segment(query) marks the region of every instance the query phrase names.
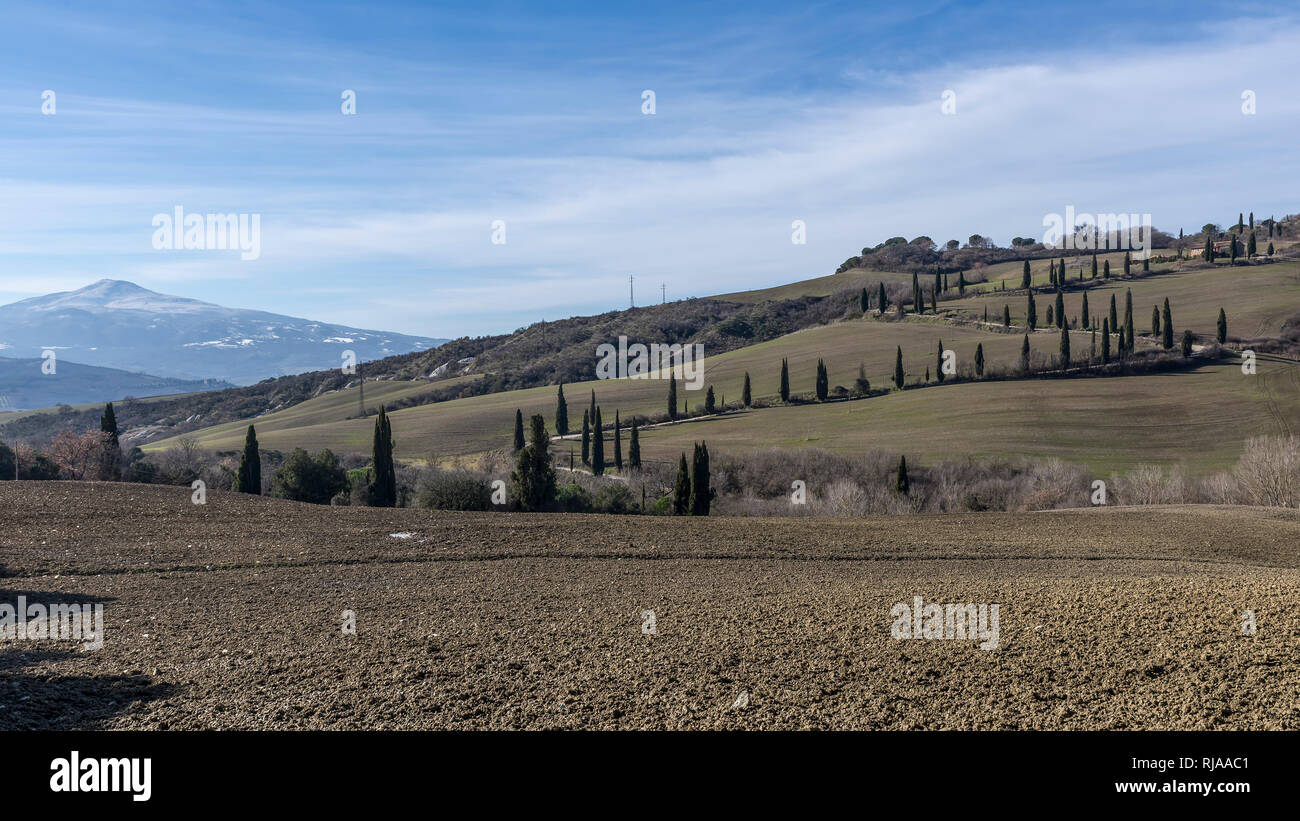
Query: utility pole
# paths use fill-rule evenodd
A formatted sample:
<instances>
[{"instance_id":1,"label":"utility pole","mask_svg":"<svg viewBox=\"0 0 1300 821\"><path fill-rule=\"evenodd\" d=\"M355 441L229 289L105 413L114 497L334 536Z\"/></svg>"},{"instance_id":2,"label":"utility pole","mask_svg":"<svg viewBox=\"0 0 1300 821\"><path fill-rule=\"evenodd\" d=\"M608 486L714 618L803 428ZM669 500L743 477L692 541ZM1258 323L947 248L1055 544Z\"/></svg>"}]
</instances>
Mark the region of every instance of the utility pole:
<instances>
[{"instance_id":1,"label":"utility pole","mask_svg":"<svg viewBox=\"0 0 1300 821\"><path fill-rule=\"evenodd\" d=\"M666 303L666 284L661 284L661 304Z\"/></svg>"}]
</instances>

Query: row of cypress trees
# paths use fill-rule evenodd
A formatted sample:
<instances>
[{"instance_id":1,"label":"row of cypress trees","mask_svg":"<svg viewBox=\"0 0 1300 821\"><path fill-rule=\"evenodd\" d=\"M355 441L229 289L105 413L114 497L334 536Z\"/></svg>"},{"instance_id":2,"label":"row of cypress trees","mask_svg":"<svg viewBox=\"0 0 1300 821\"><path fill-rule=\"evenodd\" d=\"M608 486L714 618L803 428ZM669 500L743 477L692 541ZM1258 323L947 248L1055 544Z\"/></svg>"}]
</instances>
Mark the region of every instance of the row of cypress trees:
<instances>
[{"instance_id":1,"label":"row of cypress trees","mask_svg":"<svg viewBox=\"0 0 1300 821\"><path fill-rule=\"evenodd\" d=\"M695 443L689 473L685 454L681 453L673 493L673 510L675 515L708 516L715 493L711 486L709 456L706 443Z\"/></svg>"}]
</instances>

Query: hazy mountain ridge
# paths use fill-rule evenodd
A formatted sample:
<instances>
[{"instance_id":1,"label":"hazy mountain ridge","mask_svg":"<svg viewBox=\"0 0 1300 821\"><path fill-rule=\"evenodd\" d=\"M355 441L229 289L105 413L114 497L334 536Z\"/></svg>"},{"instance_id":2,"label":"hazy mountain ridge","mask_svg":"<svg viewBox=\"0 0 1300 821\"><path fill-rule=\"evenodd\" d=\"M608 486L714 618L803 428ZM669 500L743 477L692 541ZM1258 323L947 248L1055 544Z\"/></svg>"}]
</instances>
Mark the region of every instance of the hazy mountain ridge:
<instances>
[{"instance_id":1,"label":"hazy mountain ridge","mask_svg":"<svg viewBox=\"0 0 1300 821\"><path fill-rule=\"evenodd\" d=\"M351 350L361 362L437 347L446 340L363 329L259 311L230 308L198 300L158 293L125 281L104 279L82 289L26 299L0 307L0 355L17 358L39 357L45 349L53 349L60 360L187 380L210 379L245 385L269 378L341 366L344 350Z\"/></svg>"}]
</instances>

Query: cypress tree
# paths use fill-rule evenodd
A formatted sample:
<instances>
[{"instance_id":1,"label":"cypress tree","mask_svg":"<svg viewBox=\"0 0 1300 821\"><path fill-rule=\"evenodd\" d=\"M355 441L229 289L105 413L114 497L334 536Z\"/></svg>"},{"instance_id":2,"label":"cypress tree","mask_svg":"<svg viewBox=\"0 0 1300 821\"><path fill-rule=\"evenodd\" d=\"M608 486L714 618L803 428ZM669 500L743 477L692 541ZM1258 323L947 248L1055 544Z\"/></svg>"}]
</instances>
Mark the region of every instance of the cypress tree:
<instances>
[{"instance_id":1,"label":"cypress tree","mask_svg":"<svg viewBox=\"0 0 1300 821\"><path fill-rule=\"evenodd\" d=\"M1194 338L1192 331L1189 329L1185 329L1182 336L1181 343L1181 352L1183 357L1187 358L1192 355Z\"/></svg>"},{"instance_id":2,"label":"cypress tree","mask_svg":"<svg viewBox=\"0 0 1300 821\"><path fill-rule=\"evenodd\" d=\"M787 359L783 358L782 361L779 386L779 393L780 397L783 402L789 402L790 393L788 367Z\"/></svg>"},{"instance_id":3,"label":"cypress tree","mask_svg":"<svg viewBox=\"0 0 1300 821\"><path fill-rule=\"evenodd\" d=\"M1118 321L1116 299L1115 294L1112 293L1110 301L1109 314L1109 324L1113 332L1117 332L1119 326Z\"/></svg>"},{"instance_id":4,"label":"cypress tree","mask_svg":"<svg viewBox=\"0 0 1300 821\"><path fill-rule=\"evenodd\" d=\"M1152 338L1154 339L1160 335L1160 314L1158 306L1153 306L1152 313Z\"/></svg>"},{"instance_id":5,"label":"cypress tree","mask_svg":"<svg viewBox=\"0 0 1300 821\"><path fill-rule=\"evenodd\" d=\"M1165 350L1171 349L1174 345L1170 305L1166 297L1163 307L1163 330L1162 345Z\"/></svg>"},{"instance_id":6,"label":"cypress tree","mask_svg":"<svg viewBox=\"0 0 1300 821\"><path fill-rule=\"evenodd\" d=\"M1131 289L1127 289L1126 294L1125 315L1124 319L1125 331L1126 351L1132 353L1134 349L1135 338Z\"/></svg>"},{"instance_id":7,"label":"cypress tree","mask_svg":"<svg viewBox=\"0 0 1300 821\"><path fill-rule=\"evenodd\" d=\"M742 394L742 400L744 407L748 408L752 406L751 387L750 374L746 371L744 375L744 380Z\"/></svg>"},{"instance_id":8,"label":"cypress tree","mask_svg":"<svg viewBox=\"0 0 1300 821\"><path fill-rule=\"evenodd\" d=\"M1109 363L1111 355L1111 349L1110 338L1112 330L1108 319L1103 319L1102 347L1102 360L1103 364Z\"/></svg>"},{"instance_id":9,"label":"cypress tree","mask_svg":"<svg viewBox=\"0 0 1300 821\"><path fill-rule=\"evenodd\" d=\"M682 452L680 459L674 487L673 502L673 510L675 515L686 515L690 508L691 485L685 456Z\"/></svg>"},{"instance_id":10,"label":"cypress tree","mask_svg":"<svg viewBox=\"0 0 1300 821\"><path fill-rule=\"evenodd\" d=\"M869 298L867 289L864 285L861 290L860 297L860 311L865 314L869 309Z\"/></svg>"},{"instance_id":11,"label":"cypress tree","mask_svg":"<svg viewBox=\"0 0 1300 821\"><path fill-rule=\"evenodd\" d=\"M937 292L933 290L931 292L931 308L933 313L937 314Z\"/></svg>"},{"instance_id":12,"label":"cypress tree","mask_svg":"<svg viewBox=\"0 0 1300 821\"><path fill-rule=\"evenodd\" d=\"M1255 235L1253 232L1249 235L1247 247L1247 255L1248 259L1252 259L1257 253L1257 244Z\"/></svg>"},{"instance_id":13,"label":"cypress tree","mask_svg":"<svg viewBox=\"0 0 1300 821\"><path fill-rule=\"evenodd\" d=\"M982 377L984 370L985 363L984 354L982 347L982 343L978 343L975 355L975 368L977 377Z\"/></svg>"},{"instance_id":14,"label":"cypress tree","mask_svg":"<svg viewBox=\"0 0 1300 821\"><path fill-rule=\"evenodd\" d=\"M966 282L964 278L964 272L959 272L958 286L959 294L960 296L964 296L964 292L966 287Z\"/></svg>"},{"instance_id":15,"label":"cypress tree","mask_svg":"<svg viewBox=\"0 0 1300 821\"><path fill-rule=\"evenodd\" d=\"M516 452L523 449L525 445L522 414L520 409L516 409L516 413L514 429L513 451Z\"/></svg>"},{"instance_id":16,"label":"cypress tree","mask_svg":"<svg viewBox=\"0 0 1300 821\"><path fill-rule=\"evenodd\" d=\"M1021 287L1027 290L1032 286L1030 263L1027 258L1024 262L1022 276L1022 282ZM1055 271L1054 262L1049 261L1053 272Z\"/></svg>"},{"instance_id":17,"label":"cypress tree","mask_svg":"<svg viewBox=\"0 0 1300 821\"><path fill-rule=\"evenodd\" d=\"M247 431L244 447L235 481L235 491L243 493L261 495L261 477L260 452L254 426L250 424Z\"/></svg>"},{"instance_id":18,"label":"cypress tree","mask_svg":"<svg viewBox=\"0 0 1300 821\"><path fill-rule=\"evenodd\" d=\"M541 414L535 414L530 417L529 443L517 455L516 468L511 476L520 506L524 511L536 511L545 509L554 500L556 491L556 475L549 452L550 440Z\"/></svg>"},{"instance_id":19,"label":"cypress tree","mask_svg":"<svg viewBox=\"0 0 1300 821\"><path fill-rule=\"evenodd\" d=\"M717 409L713 388L710 384L706 391L705 404L705 413L709 415L715 414Z\"/></svg>"},{"instance_id":20,"label":"cypress tree","mask_svg":"<svg viewBox=\"0 0 1300 821\"><path fill-rule=\"evenodd\" d=\"M375 425L372 453L373 469L373 479L369 488L371 506L382 507L393 507L396 503L396 484L390 421L386 414L385 407L381 403Z\"/></svg>"},{"instance_id":21,"label":"cypress tree","mask_svg":"<svg viewBox=\"0 0 1300 821\"><path fill-rule=\"evenodd\" d=\"M1068 368L1070 363L1070 341L1068 328L1062 326L1060 337L1060 353L1062 368Z\"/></svg>"},{"instance_id":22,"label":"cypress tree","mask_svg":"<svg viewBox=\"0 0 1300 821\"><path fill-rule=\"evenodd\" d=\"M623 468L623 460L621 443L620 420L619 412L616 409L616 416L614 428L614 463L617 470L621 472Z\"/></svg>"},{"instance_id":23,"label":"cypress tree","mask_svg":"<svg viewBox=\"0 0 1300 821\"><path fill-rule=\"evenodd\" d=\"M896 356L896 362L893 380L896 387L901 390L904 386L904 378L903 361L901 351L901 346L898 346Z\"/></svg>"},{"instance_id":24,"label":"cypress tree","mask_svg":"<svg viewBox=\"0 0 1300 821\"><path fill-rule=\"evenodd\" d=\"M1267 251L1266 252L1268 257L1273 257L1275 252L1273 243L1270 241L1267 247Z\"/></svg>"},{"instance_id":25,"label":"cypress tree","mask_svg":"<svg viewBox=\"0 0 1300 821\"><path fill-rule=\"evenodd\" d=\"M691 515L698 516L709 516L712 492L710 481L710 461L706 443L702 443L696 447L692 473L690 501Z\"/></svg>"},{"instance_id":26,"label":"cypress tree","mask_svg":"<svg viewBox=\"0 0 1300 821\"><path fill-rule=\"evenodd\" d=\"M907 469L905 456L901 456L899 466L897 472L895 489L898 494L906 496L910 491L910 483Z\"/></svg>"},{"instance_id":27,"label":"cypress tree","mask_svg":"<svg viewBox=\"0 0 1300 821\"><path fill-rule=\"evenodd\" d=\"M912 298L913 309L915 313L924 313L924 304L920 290L919 281L915 272L912 279L912 289L913 293Z\"/></svg>"},{"instance_id":28,"label":"cypress tree","mask_svg":"<svg viewBox=\"0 0 1300 821\"><path fill-rule=\"evenodd\" d=\"M679 414L678 410L676 381L670 374L669 383L668 398L667 402L668 406L668 415L671 420L676 420Z\"/></svg>"},{"instance_id":29,"label":"cypress tree","mask_svg":"<svg viewBox=\"0 0 1300 821\"><path fill-rule=\"evenodd\" d=\"M1003 319L1003 323L1005 328L1009 328L1011 325L1011 319L1008 305L1004 304Z\"/></svg>"},{"instance_id":30,"label":"cypress tree","mask_svg":"<svg viewBox=\"0 0 1300 821\"><path fill-rule=\"evenodd\" d=\"M1204 260L1211 263L1215 261L1215 255L1213 238L1208 231L1206 235L1205 245L1202 254L1203 261Z\"/></svg>"},{"instance_id":31,"label":"cypress tree","mask_svg":"<svg viewBox=\"0 0 1300 821\"><path fill-rule=\"evenodd\" d=\"M941 291L946 291L941 275L936 271L934 279L934 293L936 294Z\"/></svg>"},{"instance_id":32,"label":"cypress tree","mask_svg":"<svg viewBox=\"0 0 1300 821\"><path fill-rule=\"evenodd\" d=\"M1143 257L1143 272L1149 272L1150 268L1150 260L1149 255Z\"/></svg>"},{"instance_id":33,"label":"cypress tree","mask_svg":"<svg viewBox=\"0 0 1300 821\"><path fill-rule=\"evenodd\" d=\"M1028 294L1027 309L1027 320L1030 330L1036 330L1037 322L1037 312L1033 293L1031 290Z\"/></svg>"},{"instance_id":34,"label":"cypress tree","mask_svg":"<svg viewBox=\"0 0 1300 821\"><path fill-rule=\"evenodd\" d=\"M1103 278L1109 279L1110 275L1110 269L1109 260L1105 260L1104 263Z\"/></svg>"},{"instance_id":35,"label":"cypress tree","mask_svg":"<svg viewBox=\"0 0 1300 821\"><path fill-rule=\"evenodd\" d=\"M825 401L828 395L828 375L823 360L819 359L818 361L816 374L815 389L818 401Z\"/></svg>"},{"instance_id":36,"label":"cypress tree","mask_svg":"<svg viewBox=\"0 0 1300 821\"><path fill-rule=\"evenodd\" d=\"M1124 258L1124 273L1126 276L1130 274L1131 270L1131 252L1126 250Z\"/></svg>"},{"instance_id":37,"label":"cypress tree","mask_svg":"<svg viewBox=\"0 0 1300 821\"><path fill-rule=\"evenodd\" d=\"M1054 311L1054 307L1050 304L1047 309L1047 321L1046 323L1049 327L1056 324Z\"/></svg>"},{"instance_id":38,"label":"cypress tree","mask_svg":"<svg viewBox=\"0 0 1300 821\"><path fill-rule=\"evenodd\" d=\"M1217 323L1217 334L1216 336L1218 343L1222 344L1226 343L1227 337L1227 324L1226 315L1222 307L1219 312Z\"/></svg>"},{"instance_id":39,"label":"cypress tree","mask_svg":"<svg viewBox=\"0 0 1300 821\"><path fill-rule=\"evenodd\" d=\"M1088 295L1085 290L1082 297L1082 325L1085 329L1091 327L1091 321L1089 311Z\"/></svg>"},{"instance_id":40,"label":"cypress tree","mask_svg":"<svg viewBox=\"0 0 1300 821\"><path fill-rule=\"evenodd\" d=\"M635 414L632 419L628 452L629 461L629 465L632 470L639 470L641 467L641 458L639 442L639 433Z\"/></svg>"},{"instance_id":41,"label":"cypress tree","mask_svg":"<svg viewBox=\"0 0 1300 821\"><path fill-rule=\"evenodd\" d=\"M591 392L591 398L589 411L590 413L590 418L594 425L594 421L596 418L596 408L597 408L594 388Z\"/></svg>"},{"instance_id":42,"label":"cypress tree","mask_svg":"<svg viewBox=\"0 0 1300 821\"><path fill-rule=\"evenodd\" d=\"M1123 358L1127 351L1124 328L1121 326L1118 331L1117 348L1118 357Z\"/></svg>"},{"instance_id":43,"label":"cypress tree","mask_svg":"<svg viewBox=\"0 0 1300 821\"><path fill-rule=\"evenodd\" d=\"M944 351L941 338L938 343L938 346L936 362L936 376L939 382L942 383L946 377L943 369Z\"/></svg>"},{"instance_id":44,"label":"cypress tree","mask_svg":"<svg viewBox=\"0 0 1300 821\"><path fill-rule=\"evenodd\" d=\"M883 315L888 305L888 300L883 282L880 282L878 289L878 295L877 299L880 312Z\"/></svg>"},{"instance_id":45,"label":"cypress tree","mask_svg":"<svg viewBox=\"0 0 1300 821\"><path fill-rule=\"evenodd\" d=\"M591 423L590 412L584 409L581 443L581 460L584 465L589 465L591 461L590 453L591 437Z\"/></svg>"},{"instance_id":46,"label":"cypress tree","mask_svg":"<svg viewBox=\"0 0 1300 821\"><path fill-rule=\"evenodd\" d=\"M1235 264L1238 254L1236 238L1233 234L1229 236L1230 254L1230 264Z\"/></svg>"},{"instance_id":47,"label":"cypress tree","mask_svg":"<svg viewBox=\"0 0 1300 821\"><path fill-rule=\"evenodd\" d=\"M592 446L592 472L595 477L603 475L605 468L605 458L602 419L600 408L596 407L592 430L593 439Z\"/></svg>"},{"instance_id":48,"label":"cypress tree","mask_svg":"<svg viewBox=\"0 0 1300 821\"><path fill-rule=\"evenodd\" d=\"M928 365L925 370L924 379L924 383L928 384L930 380L930 370Z\"/></svg>"},{"instance_id":49,"label":"cypress tree","mask_svg":"<svg viewBox=\"0 0 1300 821\"><path fill-rule=\"evenodd\" d=\"M1095 279L1097 277L1098 269L1098 262L1096 253L1094 252L1092 256L1091 265L1091 278ZM1107 264L1106 275L1109 276L1109 268Z\"/></svg>"},{"instance_id":50,"label":"cypress tree","mask_svg":"<svg viewBox=\"0 0 1300 821\"><path fill-rule=\"evenodd\" d=\"M105 407L101 417L100 431L109 434L109 438L112 448L115 450L119 448L119 432L112 402L108 402Z\"/></svg>"},{"instance_id":51,"label":"cypress tree","mask_svg":"<svg viewBox=\"0 0 1300 821\"><path fill-rule=\"evenodd\" d=\"M569 430L567 408L567 403L563 393L563 387L561 382L557 390L557 399L555 415L555 422L556 430L559 435L564 435L568 434Z\"/></svg>"},{"instance_id":52,"label":"cypress tree","mask_svg":"<svg viewBox=\"0 0 1300 821\"><path fill-rule=\"evenodd\" d=\"M1030 363L1030 345L1028 337L1028 334L1024 334L1021 355L1021 367L1023 371L1028 371Z\"/></svg>"},{"instance_id":53,"label":"cypress tree","mask_svg":"<svg viewBox=\"0 0 1300 821\"><path fill-rule=\"evenodd\" d=\"M1062 328L1066 326L1062 291L1058 288L1056 295L1055 307L1056 319L1056 324L1058 328Z\"/></svg>"}]
</instances>

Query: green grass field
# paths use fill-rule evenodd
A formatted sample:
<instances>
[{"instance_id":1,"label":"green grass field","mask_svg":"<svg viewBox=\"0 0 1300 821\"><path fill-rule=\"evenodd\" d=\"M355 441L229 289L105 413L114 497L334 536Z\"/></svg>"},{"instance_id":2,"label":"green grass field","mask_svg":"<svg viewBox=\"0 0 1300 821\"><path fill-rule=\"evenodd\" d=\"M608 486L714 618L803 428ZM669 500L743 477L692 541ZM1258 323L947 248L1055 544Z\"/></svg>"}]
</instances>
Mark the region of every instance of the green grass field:
<instances>
[{"instance_id":1,"label":"green grass field","mask_svg":"<svg viewBox=\"0 0 1300 821\"><path fill-rule=\"evenodd\" d=\"M873 386L885 387L892 376L897 347L902 346L908 382L919 380L927 367L936 371L938 342L955 351L960 362L972 362L977 344L983 344L987 363L1018 361L1023 337L947 325L936 320L922 319L895 322L861 319L810 329L705 359L705 384L713 386L719 402L740 400L745 372L751 373L753 397L777 397L781 357L788 358L792 393L813 393L817 358L826 360L830 385L852 387L861 361ZM516 407L526 415L542 413L552 428L557 388L549 386L467 398L399 410L392 414L396 457L411 460L472 454L509 445ZM372 420L345 418L357 412L356 390L351 388L254 420L262 446L277 449L329 447L337 452L367 451L371 445ZM594 389L603 414L656 413L666 409L667 381L622 379L565 385L572 428L580 429L582 413ZM241 446L248 420L216 426L189 434L205 447L216 450L234 450ZM1052 332L1033 335L1033 349L1054 354L1060 342ZM376 385L404 386L400 390L417 390L418 383L367 383L367 405L373 408L382 397L374 393ZM684 390L679 381L679 399L694 407L703 405L705 390ZM146 445L146 451L168 447L175 442L173 438ZM1075 344L1087 346L1082 333Z\"/></svg>"},{"instance_id":2,"label":"green grass field","mask_svg":"<svg viewBox=\"0 0 1300 821\"><path fill-rule=\"evenodd\" d=\"M696 441L706 440L712 452L816 447L847 454L887 448L928 463L969 455L1054 458L1084 464L1102 476L1144 464L1183 465L1189 473L1201 474L1229 467L1240 455L1245 438L1256 435L1289 433L1300 429L1300 364L1261 360L1257 376L1245 376L1237 365L1213 364L1192 371L1122 377L981 382L936 386L854 401L760 409L648 429L641 433L642 458L673 462Z\"/></svg>"},{"instance_id":3,"label":"green grass field","mask_svg":"<svg viewBox=\"0 0 1300 821\"><path fill-rule=\"evenodd\" d=\"M1115 295L1118 317L1122 322L1126 291L1132 289L1135 329L1139 335L1151 332L1151 310L1169 299L1177 333L1188 327L1201 336L1214 337L1220 306L1227 314L1230 338L1250 338L1278 335L1284 322L1300 311L1300 261L1288 260L1267 265L1207 268L1166 273L1125 281L1105 281L1087 289L1090 313L1097 320L1108 314L1111 295ZM982 318L986 306L991 321L1001 321L1004 304L1009 306L1013 324L1024 324L1028 298L1021 294L992 294L941 303L941 308L959 311L972 318ZM1077 290L1063 294L1067 317L1081 319L1083 292ZM1040 326L1046 322L1046 308L1054 303L1054 293L1041 292L1035 295Z\"/></svg>"}]
</instances>

